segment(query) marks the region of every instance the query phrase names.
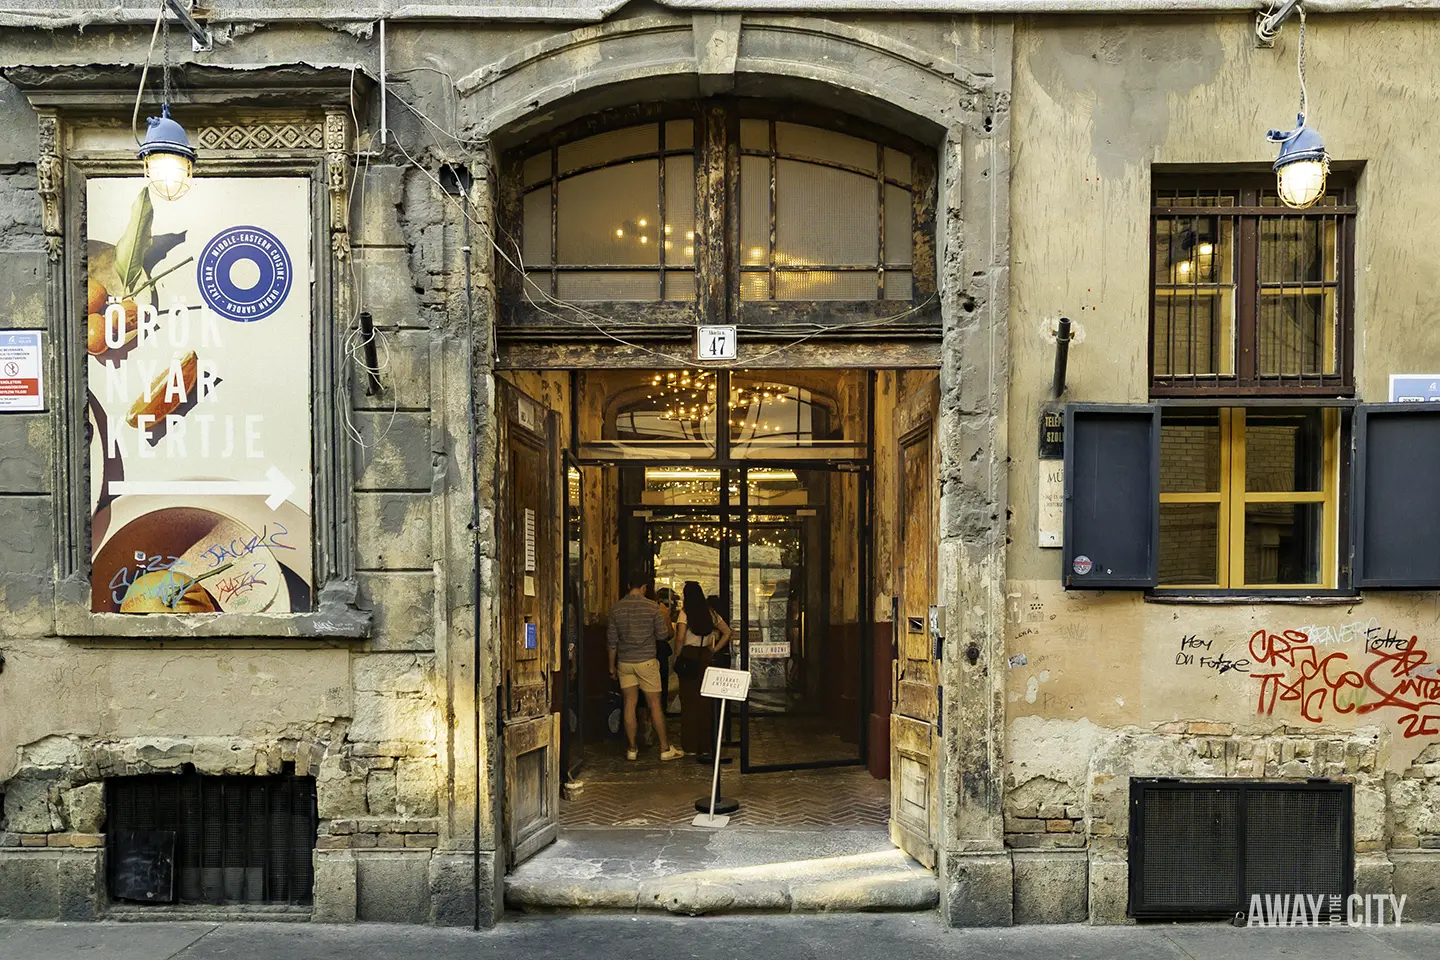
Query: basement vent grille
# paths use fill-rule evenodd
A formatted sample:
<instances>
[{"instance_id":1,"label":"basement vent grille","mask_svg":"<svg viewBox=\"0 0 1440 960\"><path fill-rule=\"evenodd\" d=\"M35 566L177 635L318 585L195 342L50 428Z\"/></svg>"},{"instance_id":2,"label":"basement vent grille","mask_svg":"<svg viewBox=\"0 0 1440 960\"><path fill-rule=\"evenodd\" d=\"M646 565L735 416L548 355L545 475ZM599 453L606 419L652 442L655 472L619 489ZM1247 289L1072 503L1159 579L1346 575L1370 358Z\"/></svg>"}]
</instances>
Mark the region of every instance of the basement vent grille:
<instances>
[{"instance_id":1,"label":"basement vent grille","mask_svg":"<svg viewBox=\"0 0 1440 960\"><path fill-rule=\"evenodd\" d=\"M1325 781L1302 782L1207 780L1132 779L1130 802L1130 874L1129 915L1144 919L1227 917L1248 912L1251 896L1302 895L1321 898L1341 910L1353 887L1353 832L1351 784Z\"/></svg>"},{"instance_id":2,"label":"basement vent grille","mask_svg":"<svg viewBox=\"0 0 1440 960\"><path fill-rule=\"evenodd\" d=\"M188 773L114 778L107 780L107 854L109 888L112 899L149 903L258 904L311 904L313 888L313 856L318 824L314 778L289 775L268 777L206 776Z\"/></svg>"}]
</instances>

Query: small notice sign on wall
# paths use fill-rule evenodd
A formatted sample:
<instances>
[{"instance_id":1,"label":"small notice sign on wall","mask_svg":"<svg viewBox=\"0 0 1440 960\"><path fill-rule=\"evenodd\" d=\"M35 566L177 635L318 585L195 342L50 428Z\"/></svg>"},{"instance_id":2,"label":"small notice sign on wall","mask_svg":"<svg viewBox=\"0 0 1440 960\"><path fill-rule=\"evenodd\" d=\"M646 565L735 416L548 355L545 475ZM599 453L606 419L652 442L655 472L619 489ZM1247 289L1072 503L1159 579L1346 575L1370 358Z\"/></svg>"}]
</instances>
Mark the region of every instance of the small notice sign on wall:
<instances>
[{"instance_id":1,"label":"small notice sign on wall","mask_svg":"<svg viewBox=\"0 0 1440 960\"><path fill-rule=\"evenodd\" d=\"M41 333L37 331L0 331L0 412L31 412L44 410L41 344Z\"/></svg>"},{"instance_id":2,"label":"small notice sign on wall","mask_svg":"<svg viewBox=\"0 0 1440 960\"><path fill-rule=\"evenodd\" d=\"M736 326L727 325L723 326L701 326L697 328L696 351L697 361L707 361L733 360L737 357L738 339Z\"/></svg>"}]
</instances>

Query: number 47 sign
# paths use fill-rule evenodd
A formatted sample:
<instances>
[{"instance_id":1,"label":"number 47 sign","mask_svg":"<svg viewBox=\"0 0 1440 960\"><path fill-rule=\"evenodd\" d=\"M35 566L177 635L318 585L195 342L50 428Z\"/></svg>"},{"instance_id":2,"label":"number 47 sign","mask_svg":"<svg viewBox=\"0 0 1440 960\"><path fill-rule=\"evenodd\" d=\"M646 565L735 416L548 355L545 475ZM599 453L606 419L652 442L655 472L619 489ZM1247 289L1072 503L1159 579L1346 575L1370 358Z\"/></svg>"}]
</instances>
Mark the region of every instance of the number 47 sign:
<instances>
[{"instance_id":1,"label":"number 47 sign","mask_svg":"<svg viewBox=\"0 0 1440 960\"><path fill-rule=\"evenodd\" d=\"M732 325L724 326L701 326L697 327L696 356L699 361L734 360L737 355L737 328Z\"/></svg>"}]
</instances>

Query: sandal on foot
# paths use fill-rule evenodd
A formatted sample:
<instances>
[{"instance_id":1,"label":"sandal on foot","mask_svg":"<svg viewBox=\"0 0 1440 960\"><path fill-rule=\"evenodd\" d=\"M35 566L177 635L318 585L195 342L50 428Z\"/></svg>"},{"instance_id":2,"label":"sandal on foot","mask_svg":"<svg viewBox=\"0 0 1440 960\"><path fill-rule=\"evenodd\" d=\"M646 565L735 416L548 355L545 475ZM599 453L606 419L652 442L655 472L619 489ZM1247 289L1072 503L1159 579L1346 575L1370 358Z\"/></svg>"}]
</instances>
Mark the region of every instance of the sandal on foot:
<instances>
[{"instance_id":1,"label":"sandal on foot","mask_svg":"<svg viewBox=\"0 0 1440 960\"><path fill-rule=\"evenodd\" d=\"M626 754L626 761L636 761L638 758L638 749L627 749Z\"/></svg>"},{"instance_id":2,"label":"sandal on foot","mask_svg":"<svg viewBox=\"0 0 1440 960\"><path fill-rule=\"evenodd\" d=\"M684 751L677 747L672 747L665 751L660 756L660 760L665 761L679 759L685 756Z\"/></svg>"}]
</instances>

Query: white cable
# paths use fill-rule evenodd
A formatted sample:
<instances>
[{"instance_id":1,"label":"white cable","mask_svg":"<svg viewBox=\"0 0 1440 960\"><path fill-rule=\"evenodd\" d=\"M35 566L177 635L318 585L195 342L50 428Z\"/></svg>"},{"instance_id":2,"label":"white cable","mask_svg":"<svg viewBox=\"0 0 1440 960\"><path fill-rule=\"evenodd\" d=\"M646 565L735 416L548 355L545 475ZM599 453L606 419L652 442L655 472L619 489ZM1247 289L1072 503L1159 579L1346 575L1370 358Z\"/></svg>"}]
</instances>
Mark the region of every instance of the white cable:
<instances>
[{"instance_id":1,"label":"white cable","mask_svg":"<svg viewBox=\"0 0 1440 960\"><path fill-rule=\"evenodd\" d=\"M159 11L155 23L137 91L134 109L132 113L132 134L138 146L142 146L142 142L138 132L138 119L145 83L155 47L165 15L165 0L161 0Z\"/></svg>"}]
</instances>

